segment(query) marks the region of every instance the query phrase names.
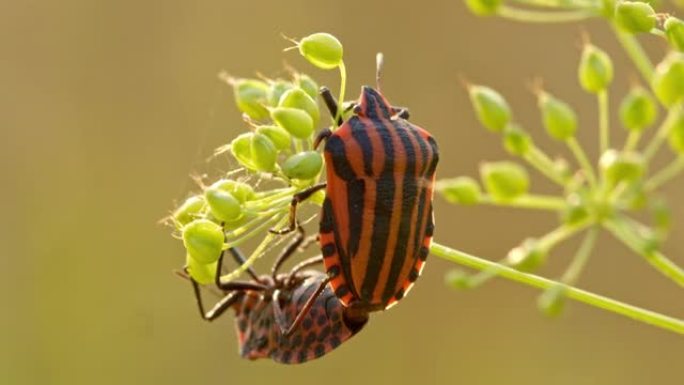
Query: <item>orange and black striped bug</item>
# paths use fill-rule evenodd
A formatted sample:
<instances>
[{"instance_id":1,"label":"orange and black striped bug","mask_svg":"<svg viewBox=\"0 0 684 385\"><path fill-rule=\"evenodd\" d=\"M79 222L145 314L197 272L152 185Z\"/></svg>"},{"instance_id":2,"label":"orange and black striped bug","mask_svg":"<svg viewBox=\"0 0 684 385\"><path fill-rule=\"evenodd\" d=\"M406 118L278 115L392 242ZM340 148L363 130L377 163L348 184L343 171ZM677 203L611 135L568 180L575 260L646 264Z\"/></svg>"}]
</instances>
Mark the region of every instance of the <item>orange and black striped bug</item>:
<instances>
[{"instance_id":1,"label":"orange and black striped bug","mask_svg":"<svg viewBox=\"0 0 684 385\"><path fill-rule=\"evenodd\" d=\"M434 229L432 210L433 188L438 157L438 147L432 136L425 130L409 122L406 109L391 106L379 91L364 85L358 102L353 108L353 115L344 122L340 117L336 131L323 130L316 139L316 146L325 139L326 183L314 186L296 195L292 200L289 228L274 232L285 233L297 227L296 206L317 191L325 188L326 197L323 204L319 232L320 244L328 277L335 294L345 306L358 310L359 314L388 308L404 297L419 276L427 258ZM321 93L332 116L337 116L338 104L327 89L323 88ZM378 79L382 60L378 54Z\"/></svg>"},{"instance_id":2,"label":"orange and black striped bug","mask_svg":"<svg viewBox=\"0 0 684 385\"><path fill-rule=\"evenodd\" d=\"M367 321L367 317L349 317L350 310L343 307L328 285L326 275L320 272L306 269L321 262L320 256L303 261L292 268L289 273L279 275L278 270L282 263L302 244L303 234L287 247L273 266L271 274L258 276L252 269L248 269L252 281L242 281L222 282L219 278L225 252L220 256L215 281L216 287L220 289L224 296L209 311L205 312L199 285L184 272L180 274L191 281L200 314L206 321L214 321L230 308L234 309L240 356L247 359L270 358L277 362L287 364L298 364L320 357L331 351L361 330ZM228 249L239 264L243 264L245 260L237 248Z\"/></svg>"}]
</instances>

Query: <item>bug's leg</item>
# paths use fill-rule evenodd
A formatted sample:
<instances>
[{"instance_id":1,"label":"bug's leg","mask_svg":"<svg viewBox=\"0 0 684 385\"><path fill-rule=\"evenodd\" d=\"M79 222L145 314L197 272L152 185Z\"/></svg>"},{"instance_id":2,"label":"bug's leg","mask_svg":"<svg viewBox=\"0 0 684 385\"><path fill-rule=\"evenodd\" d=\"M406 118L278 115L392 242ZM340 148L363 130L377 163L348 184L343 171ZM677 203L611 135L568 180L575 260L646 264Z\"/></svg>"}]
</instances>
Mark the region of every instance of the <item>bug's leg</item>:
<instances>
[{"instance_id":1,"label":"bug's leg","mask_svg":"<svg viewBox=\"0 0 684 385\"><path fill-rule=\"evenodd\" d=\"M334 97L330 91L327 87L321 87L319 92L325 103L332 117L334 118L338 116L338 111L339 107L337 102ZM342 125L343 121L341 116L339 116L336 122L338 126Z\"/></svg>"},{"instance_id":2,"label":"bug's leg","mask_svg":"<svg viewBox=\"0 0 684 385\"><path fill-rule=\"evenodd\" d=\"M311 197L313 194L326 187L326 183L322 183L310 187L294 195L291 203L289 215L289 224L286 228L279 230L271 229L269 230L271 233L280 235L287 234L293 231L298 227L296 219L296 215L297 207L300 203Z\"/></svg>"},{"instance_id":3,"label":"bug's leg","mask_svg":"<svg viewBox=\"0 0 684 385\"><path fill-rule=\"evenodd\" d=\"M314 149L317 149L320 144L323 140L327 140L332 134L332 132L330 128L326 128L319 131L314 139L313 146Z\"/></svg>"},{"instance_id":4,"label":"bug's leg","mask_svg":"<svg viewBox=\"0 0 684 385\"><path fill-rule=\"evenodd\" d=\"M287 279L286 285L290 285L298 273L307 268L313 266L317 265L323 262L323 258L320 254L319 256L312 257L300 262L293 267L288 274Z\"/></svg>"},{"instance_id":5,"label":"bug's leg","mask_svg":"<svg viewBox=\"0 0 684 385\"><path fill-rule=\"evenodd\" d=\"M234 247L227 250L232 254L234 260L238 263L239 266L241 266L245 263L246 259L239 248ZM260 281L259 277L256 273L252 268L253 267L249 266L246 271L250 276L253 280L258 282Z\"/></svg>"},{"instance_id":6,"label":"bug's leg","mask_svg":"<svg viewBox=\"0 0 684 385\"><path fill-rule=\"evenodd\" d=\"M271 274L275 283L278 271L284 262L291 256L295 253L305 239L305 235L304 230L302 226L297 226L298 233L293 239L283 250L276 260L272 267Z\"/></svg>"},{"instance_id":7,"label":"bug's leg","mask_svg":"<svg viewBox=\"0 0 684 385\"><path fill-rule=\"evenodd\" d=\"M322 281L314 292L309 298L297 315L292 323L288 327L279 303L279 298L280 291L276 290L274 293L273 304L275 317L281 332L284 337L290 336L302 322L304 318L308 313L318 297L323 291L331 278L327 278Z\"/></svg>"},{"instance_id":8,"label":"bug's leg","mask_svg":"<svg viewBox=\"0 0 684 385\"><path fill-rule=\"evenodd\" d=\"M404 119L409 119L410 115L408 108L404 107L392 106L393 115L394 117L398 117Z\"/></svg>"},{"instance_id":9,"label":"bug's leg","mask_svg":"<svg viewBox=\"0 0 684 385\"><path fill-rule=\"evenodd\" d=\"M215 286L223 291L244 290L252 290L261 291L266 290L266 286L261 284L258 280L255 282L238 281L224 282L221 281L221 271L223 264L223 260L225 255L225 251L221 253L221 254L218 260L216 272L214 279ZM231 250L231 253L239 262L244 263L244 258L238 250L236 254L234 250Z\"/></svg>"}]
</instances>

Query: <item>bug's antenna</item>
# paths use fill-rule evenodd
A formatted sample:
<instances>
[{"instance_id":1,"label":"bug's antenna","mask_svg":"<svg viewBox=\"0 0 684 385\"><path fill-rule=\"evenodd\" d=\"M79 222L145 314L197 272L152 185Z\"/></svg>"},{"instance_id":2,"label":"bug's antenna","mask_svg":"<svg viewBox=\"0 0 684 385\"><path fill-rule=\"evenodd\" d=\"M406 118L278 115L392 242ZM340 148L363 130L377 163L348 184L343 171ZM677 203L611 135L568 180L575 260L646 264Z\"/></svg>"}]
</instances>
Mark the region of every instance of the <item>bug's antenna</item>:
<instances>
[{"instance_id":1,"label":"bug's antenna","mask_svg":"<svg viewBox=\"0 0 684 385\"><path fill-rule=\"evenodd\" d=\"M381 73L384 62L384 58L383 54L380 52L376 54L376 87L379 92L381 90L380 83Z\"/></svg>"}]
</instances>

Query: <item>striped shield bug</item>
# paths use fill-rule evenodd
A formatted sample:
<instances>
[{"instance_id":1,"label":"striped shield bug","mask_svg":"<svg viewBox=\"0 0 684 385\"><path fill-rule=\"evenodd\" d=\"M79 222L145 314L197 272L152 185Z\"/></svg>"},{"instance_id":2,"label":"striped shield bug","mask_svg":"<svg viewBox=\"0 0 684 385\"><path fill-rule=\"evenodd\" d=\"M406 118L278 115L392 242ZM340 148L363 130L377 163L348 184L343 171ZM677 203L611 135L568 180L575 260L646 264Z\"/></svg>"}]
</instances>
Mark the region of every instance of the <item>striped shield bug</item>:
<instances>
[{"instance_id":1,"label":"striped shield bug","mask_svg":"<svg viewBox=\"0 0 684 385\"><path fill-rule=\"evenodd\" d=\"M224 253L219 259L215 282L224 295L213 308L205 312L199 285L185 273L180 273L184 277L190 279L201 316L208 321L213 321L222 315L227 309L232 308L235 314L235 321L238 338L240 355L247 359L270 358L279 363L290 364L302 363L319 357L331 351L361 330L369 318L365 315L352 317L349 309L343 307L328 284L329 279L323 273L306 269L311 266L321 263L321 257L313 257L298 264L287 274L278 273L279 266L302 244L303 232L295 241L285 249L274 265L271 274L258 276L252 269L248 269L252 281L241 281L223 282L219 279ZM237 249L233 248L229 250L238 263L243 264L245 259Z\"/></svg>"},{"instance_id":2,"label":"striped shield bug","mask_svg":"<svg viewBox=\"0 0 684 385\"><path fill-rule=\"evenodd\" d=\"M420 274L428 254L434 228L432 210L433 187L438 159L438 147L432 136L425 130L409 122L407 109L392 107L378 90L364 85L357 104L353 106L353 115L345 120L339 119L336 131L324 130L318 135L315 145L325 141L326 183L314 186L294 196L292 203L289 228L273 232L284 233L296 229L296 206L315 192L324 188L326 195L323 205L319 231L319 238L325 266L333 290L344 305L356 309L361 313L386 309L405 296ZM326 88L320 92L332 116L338 116L338 104ZM382 61L380 53L378 59L378 80Z\"/></svg>"}]
</instances>

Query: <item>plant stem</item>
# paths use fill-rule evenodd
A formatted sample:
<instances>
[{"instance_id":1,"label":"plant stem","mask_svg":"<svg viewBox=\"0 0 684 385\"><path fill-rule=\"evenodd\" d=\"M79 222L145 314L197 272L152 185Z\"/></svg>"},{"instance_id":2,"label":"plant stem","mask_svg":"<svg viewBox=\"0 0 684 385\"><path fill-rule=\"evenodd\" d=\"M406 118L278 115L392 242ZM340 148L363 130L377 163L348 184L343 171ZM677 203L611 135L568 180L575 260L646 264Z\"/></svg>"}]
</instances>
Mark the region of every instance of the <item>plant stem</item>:
<instances>
[{"instance_id":1,"label":"plant stem","mask_svg":"<svg viewBox=\"0 0 684 385\"><path fill-rule=\"evenodd\" d=\"M598 228L594 226L588 230L577 252L570 265L561 278L562 283L573 285L576 282L588 260L592 250L593 250L597 237L598 232Z\"/></svg>"},{"instance_id":2,"label":"plant stem","mask_svg":"<svg viewBox=\"0 0 684 385\"><path fill-rule=\"evenodd\" d=\"M344 61L341 61L339 66L340 76L340 88L338 100L338 104L339 104L337 113L335 117L334 116L334 121L333 126L337 128L337 124L342 114L344 102L346 85L347 76Z\"/></svg>"},{"instance_id":3,"label":"plant stem","mask_svg":"<svg viewBox=\"0 0 684 385\"><path fill-rule=\"evenodd\" d=\"M684 321L648 310L634 306L600 295L573 287L568 286L565 292L568 298L648 324L680 334L684 334ZM558 282L532 274L525 273L503 265L474 256L458 250L433 242L431 248L432 254L449 261L478 270L490 270L502 277L533 287L541 289L548 289L560 283Z\"/></svg>"},{"instance_id":4,"label":"plant stem","mask_svg":"<svg viewBox=\"0 0 684 385\"><path fill-rule=\"evenodd\" d=\"M660 148L664 141L668 135L671 128L676 121L679 117L681 107L677 106L670 109L666 117L658 129L658 130L647 146L644 151L643 158L646 164L653 158Z\"/></svg>"},{"instance_id":5,"label":"plant stem","mask_svg":"<svg viewBox=\"0 0 684 385\"><path fill-rule=\"evenodd\" d=\"M678 157L652 177L645 183L644 188L647 191L652 191L669 181L681 173L684 169L684 155L679 155Z\"/></svg>"},{"instance_id":6,"label":"plant stem","mask_svg":"<svg viewBox=\"0 0 684 385\"><path fill-rule=\"evenodd\" d=\"M642 131L634 130L628 134L628 137L625 144L624 149L622 150L626 152L635 150L637 146L642 135Z\"/></svg>"},{"instance_id":7,"label":"plant stem","mask_svg":"<svg viewBox=\"0 0 684 385\"><path fill-rule=\"evenodd\" d=\"M583 149L575 137L572 137L566 141L569 148L577 160L581 168L586 175L587 179L592 187L595 187L597 184L597 178L594 172L594 169L589 161L587 156Z\"/></svg>"},{"instance_id":8,"label":"plant stem","mask_svg":"<svg viewBox=\"0 0 684 385\"><path fill-rule=\"evenodd\" d=\"M558 172L554 163L548 156L535 146L533 145L523 157L527 162L541 173L552 181L561 186L565 186L567 182Z\"/></svg>"},{"instance_id":9,"label":"plant stem","mask_svg":"<svg viewBox=\"0 0 684 385\"><path fill-rule=\"evenodd\" d=\"M594 1L572 0L513 0L517 3L529 6L541 7L556 8L563 8L580 9L591 8L595 9L599 7L598 3Z\"/></svg>"},{"instance_id":10,"label":"plant stem","mask_svg":"<svg viewBox=\"0 0 684 385\"><path fill-rule=\"evenodd\" d=\"M607 89L604 89L598 93L599 124L600 138L600 153L602 154L609 148L610 144L610 140L609 136L610 134L609 123L609 98Z\"/></svg>"},{"instance_id":11,"label":"plant stem","mask_svg":"<svg viewBox=\"0 0 684 385\"><path fill-rule=\"evenodd\" d=\"M593 224L593 222L589 219L572 224L563 224L539 238L539 248L547 252L560 243L570 238L580 231Z\"/></svg>"},{"instance_id":12,"label":"plant stem","mask_svg":"<svg viewBox=\"0 0 684 385\"><path fill-rule=\"evenodd\" d=\"M480 202L484 204L487 204L499 206L545 210L560 211L567 207L566 201L561 197L541 195L526 194L510 201L500 201L494 200L489 196L483 196Z\"/></svg>"},{"instance_id":13,"label":"plant stem","mask_svg":"<svg viewBox=\"0 0 684 385\"><path fill-rule=\"evenodd\" d=\"M559 23L579 21L598 16L598 12L595 10L584 9L563 11L535 11L523 9L503 5L498 8L497 14L502 17L511 20L523 22L540 23Z\"/></svg>"},{"instance_id":14,"label":"plant stem","mask_svg":"<svg viewBox=\"0 0 684 385\"><path fill-rule=\"evenodd\" d=\"M640 73L645 80L647 84L650 84L654 71L654 67L648 56L647 56L637 39L632 35L621 30L617 26L613 24L612 27L618 39L629 56L632 60Z\"/></svg>"}]
</instances>

